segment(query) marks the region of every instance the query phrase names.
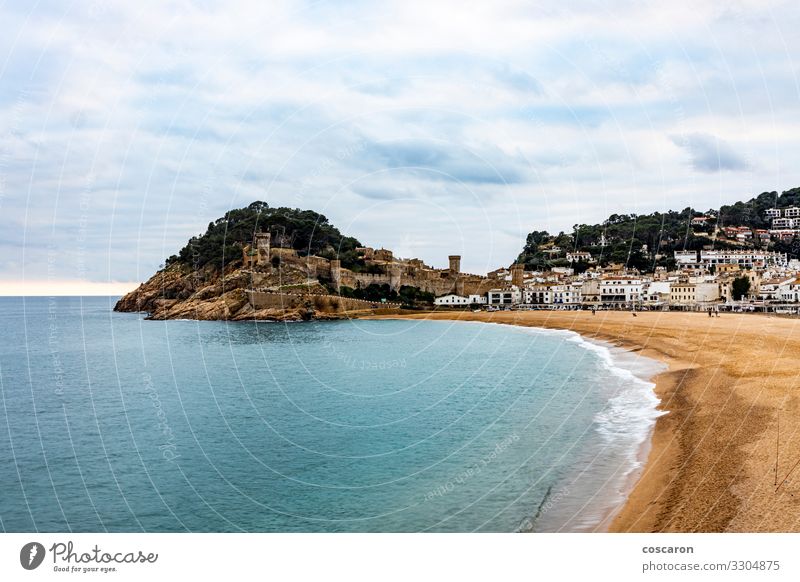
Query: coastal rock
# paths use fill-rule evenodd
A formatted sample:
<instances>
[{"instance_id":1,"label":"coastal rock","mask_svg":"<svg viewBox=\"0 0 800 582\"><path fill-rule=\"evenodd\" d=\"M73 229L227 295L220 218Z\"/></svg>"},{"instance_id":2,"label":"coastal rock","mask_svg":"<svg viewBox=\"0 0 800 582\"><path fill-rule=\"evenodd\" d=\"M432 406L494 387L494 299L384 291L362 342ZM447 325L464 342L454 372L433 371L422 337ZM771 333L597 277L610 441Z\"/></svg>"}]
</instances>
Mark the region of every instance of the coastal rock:
<instances>
[{"instance_id":1,"label":"coastal rock","mask_svg":"<svg viewBox=\"0 0 800 582\"><path fill-rule=\"evenodd\" d=\"M242 268L238 265L234 265L223 272L210 268L195 271L179 265L168 267L158 272L136 289L120 299L115 306L115 311L126 312L147 312L147 319L158 320L181 319L214 320L259 320L293 321L338 318L336 306L325 300L321 299L298 306L255 310L249 303L246 291L256 286L278 292L316 296L326 293L326 289L315 280L309 280L304 269L285 263L280 269L267 272Z\"/></svg>"}]
</instances>

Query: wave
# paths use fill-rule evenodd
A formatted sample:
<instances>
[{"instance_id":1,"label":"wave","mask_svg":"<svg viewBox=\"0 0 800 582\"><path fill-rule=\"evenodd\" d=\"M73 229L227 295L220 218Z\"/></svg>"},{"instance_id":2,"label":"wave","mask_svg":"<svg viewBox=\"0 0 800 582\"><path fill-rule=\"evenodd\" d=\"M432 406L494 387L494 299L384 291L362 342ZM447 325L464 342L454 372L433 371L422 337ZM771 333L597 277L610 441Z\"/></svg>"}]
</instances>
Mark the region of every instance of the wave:
<instances>
[{"instance_id":1,"label":"wave","mask_svg":"<svg viewBox=\"0 0 800 582\"><path fill-rule=\"evenodd\" d=\"M619 459L610 477L604 470L593 476L582 473L582 493L590 497L578 515L564 512L563 518L580 530L593 531L605 524L611 515L621 507L634 483L634 478L645 462L651 434L657 419L667 412L657 409L661 401L654 391L655 384L651 379L668 368L661 362L599 340L588 339L573 331L498 324L531 334L558 337L590 352L598 368L597 383L602 396L607 398L604 406L593 417L595 433L601 438L585 452L593 465L601 459ZM564 523L558 526L557 521L550 521L549 526L558 530ZM605 491L601 495L597 487Z\"/></svg>"}]
</instances>

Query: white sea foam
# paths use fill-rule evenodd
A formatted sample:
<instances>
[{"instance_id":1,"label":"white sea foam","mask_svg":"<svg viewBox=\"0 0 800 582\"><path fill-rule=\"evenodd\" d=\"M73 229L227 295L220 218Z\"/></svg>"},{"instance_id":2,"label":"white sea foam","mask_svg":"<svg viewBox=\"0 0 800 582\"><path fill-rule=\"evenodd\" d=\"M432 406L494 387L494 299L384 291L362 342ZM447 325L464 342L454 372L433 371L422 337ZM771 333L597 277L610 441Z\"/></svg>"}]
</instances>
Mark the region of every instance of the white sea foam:
<instances>
[{"instance_id":1,"label":"white sea foam","mask_svg":"<svg viewBox=\"0 0 800 582\"><path fill-rule=\"evenodd\" d=\"M634 483L636 472L642 468L649 446L649 440L657 419L667 412L658 409L660 400L654 391L655 385L651 379L668 368L663 363L606 343L590 340L578 336L570 339L581 347L591 351L597 355L602 366L611 376L619 378L620 382L610 388L606 407L595 415L596 430L603 442L598 454L603 456L605 451L613 451L621 455L623 460L604 489L607 493L588 505L578 522L578 529L594 530L602 524L607 524L614 511L621 507Z\"/></svg>"},{"instance_id":2,"label":"white sea foam","mask_svg":"<svg viewBox=\"0 0 800 582\"><path fill-rule=\"evenodd\" d=\"M606 475L600 483L583 471L580 475L581 484L574 485L574 493L584 500L562 500L564 509L549 516L547 528L590 531L599 527L625 500L636 473L642 466L656 420L667 412L657 409L661 401L655 393L652 378L668 368L663 363L605 342L588 339L573 331L499 324L529 334L559 337L592 353L604 372L598 375L598 389L607 396L607 405L594 416L594 429L600 438L594 451L585 451L592 455L591 463L605 464L603 459L615 458L612 476Z\"/></svg>"},{"instance_id":3,"label":"white sea foam","mask_svg":"<svg viewBox=\"0 0 800 582\"><path fill-rule=\"evenodd\" d=\"M570 340L597 354L603 366L609 373L618 377L624 382L609 398L607 407L595 416L598 427L597 431L608 440L617 442L626 441L636 445L632 457L638 457L638 448L649 435L657 418L666 412L657 409L660 402L654 391L655 384L651 381L652 377L665 370L666 366L659 362L622 349L588 340L579 336Z\"/></svg>"},{"instance_id":4,"label":"white sea foam","mask_svg":"<svg viewBox=\"0 0 800 582\"><path fill-rule=\"evenodd\" d=\"M661 362L598 340L590 340L573 331L521 326L506 324L496 324L506 327L532 334L563 338L595 354L607 372L621 379L624 383L614 392L609 394L608 406L596 414L597 431L611 444L628 444L632 467L624 474L628 474L640 465L639 455L642 444L648 439L658 417L666 413L657 408L661 401L654 392L653 377L666 370L667 366Z\"/></svg>"}]
</instances>

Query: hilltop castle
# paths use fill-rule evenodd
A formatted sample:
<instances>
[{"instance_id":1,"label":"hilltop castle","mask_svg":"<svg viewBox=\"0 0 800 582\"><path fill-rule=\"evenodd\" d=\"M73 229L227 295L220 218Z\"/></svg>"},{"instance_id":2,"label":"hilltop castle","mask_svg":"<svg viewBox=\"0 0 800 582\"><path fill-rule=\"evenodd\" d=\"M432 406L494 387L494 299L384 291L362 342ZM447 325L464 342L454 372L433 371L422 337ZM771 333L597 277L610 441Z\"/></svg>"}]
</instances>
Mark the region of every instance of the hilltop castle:
<instances>
[{"instance_id":1,"label":"hilltop castle","mask_svg":"<svg viewBox=\"0 0 800 582\"><path fill-rule=\"evenodd\" d=\"M461 272L461 255L448 256L449 265L448 269L438 269L428 266L420 258L404 259L395 257L390 249L363 247L355 249L366 267L365 271L357 272L342 267L340 259L329 259L313 255L301 256L293 249L271 246L271 233L257 233L252 244L244 247L242 252L243 268L256 271L271 272L274 264L290 264L301 267L307 272L309 278L320 278L329 280L337 293L342 287L363 288L372 284L387 285L395 292L403 286L415 287L438 296L450 293L461 294L482 294L502 283L499 279ZM522 283L522 265L512 267L512 284Z\"/></svg>"}]
</instances>

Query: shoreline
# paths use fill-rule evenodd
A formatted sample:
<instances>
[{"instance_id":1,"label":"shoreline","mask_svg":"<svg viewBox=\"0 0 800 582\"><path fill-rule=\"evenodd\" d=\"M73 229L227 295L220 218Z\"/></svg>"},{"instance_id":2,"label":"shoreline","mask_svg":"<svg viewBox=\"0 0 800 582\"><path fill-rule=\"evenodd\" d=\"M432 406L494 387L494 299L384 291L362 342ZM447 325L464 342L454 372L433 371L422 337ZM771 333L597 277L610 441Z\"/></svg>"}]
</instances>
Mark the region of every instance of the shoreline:
<instances>
[{"instance_id":1,"label":"shoreline","mask_svg":"<svg viewBox=\"0 0 800 582\"><path fill-rule=\"evenodd\" d=\"M725 314L715 319L701 313L639 312L635 318L628 312L501 312L478 312L443 311L420 314L377 316L373 318L477 321L573 331L587 340L599 340L664 363L667 368L652 379L662 415L657 418L648 440L646 459L621 507L606 518L611 532L713 532L800 531L800 472L791 473L800 445L800 411L800 400L791 388L800 376L795 370L800 353L800 321L747 314ZM787 474L791 477L776 492L776 486ZM781 419L780 439L777 432L779 414Z\"/></svg>"},{"instance_id":2,"label":"shoreline","mask_svg":"<svg viewBox=\"0 0 800 582\"><path fill-rule=\"evenodd\" d=\"M669 411L662 409L662 401L657 392L657 377L668 369L668 365L662 360L647 357L630 350L603 340L583 338L587 342L594 343L608 349L615 365L627 371L640 380L648 384L650 392L656 400L653 410L656 414L645 436L637 446L635 451L633 465L629 471L622 476L619 490L615 492L622 498L609 504L593 531L609 531L615 520L625 508L627 502L644 472L652 447L652 441L658 419ZM618 362L621 355L645 358L651 368L644 374L628 367L629 362Z\"/></svg>"},{"instance_id":3,"label":"shoreline","mask_svg":"<svg viewBox=\"0 0 800 582\"><path fill-rule=\"evenodd\" d=\"M639 410L627 411L635 413L650 410L653 415L652 421L647 421L648 426L645 433L638 442L633 444L631 458L629 464L620 476L611 475L602 490L607 495L600 495L599 491L594 493L582 508L589 514L596 512L596 520L591 526L581 527L579 531L587 533L608 530L615 517L619 515L644 470L651 447L652 436L658 418L667 412L660 409L661 400L656 393L656 377L666 370L667 366L663 361L647 357L605 340L594 338L588 338L575 331L532 326L530 329L553 334L568 334L570 341L580 344L582 348L594 352L606 366L616 374L620 371L645 385L647 393L655 400ZM585 524L586 516L578 514L569 515L565 514L559 527L553 532L574 531L566 526L577 518ZM497 322L491 324L513 328L523 328L528 327ZM608 397L607 407L611 406L611 401L622 394ZM459 321L463 323L489 323L480 321ZM380 319L391 319L387 316Z\"/></svg>"}]
</instances>

